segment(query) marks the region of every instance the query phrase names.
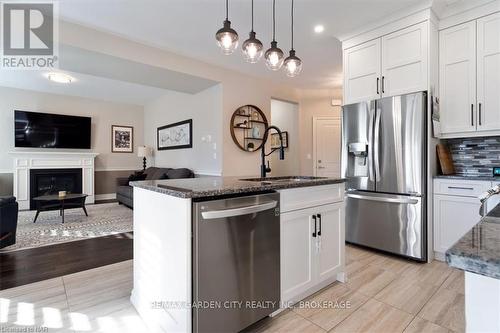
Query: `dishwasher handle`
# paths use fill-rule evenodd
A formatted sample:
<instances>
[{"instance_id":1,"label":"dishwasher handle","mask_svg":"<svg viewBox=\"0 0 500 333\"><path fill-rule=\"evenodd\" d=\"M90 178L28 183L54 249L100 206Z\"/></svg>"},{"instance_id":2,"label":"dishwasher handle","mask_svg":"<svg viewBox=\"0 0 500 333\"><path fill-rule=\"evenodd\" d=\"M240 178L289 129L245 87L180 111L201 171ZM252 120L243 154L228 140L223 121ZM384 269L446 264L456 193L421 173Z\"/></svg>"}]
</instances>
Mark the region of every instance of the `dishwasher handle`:
<instances>
[{"instance_id":1,"label":"dishwasher handle","mask_svg":"<svg viewBox=\"0 0 500 333\"><path fill-rule=\"evenodd\" d=\"M223 218L232 217L250 214L256 213L275 208L279 202L274 200L269 202L262 204L248 206L221 210L206 211L201 213L203 219L216 219Z\"/></svg>"}]
</instances>

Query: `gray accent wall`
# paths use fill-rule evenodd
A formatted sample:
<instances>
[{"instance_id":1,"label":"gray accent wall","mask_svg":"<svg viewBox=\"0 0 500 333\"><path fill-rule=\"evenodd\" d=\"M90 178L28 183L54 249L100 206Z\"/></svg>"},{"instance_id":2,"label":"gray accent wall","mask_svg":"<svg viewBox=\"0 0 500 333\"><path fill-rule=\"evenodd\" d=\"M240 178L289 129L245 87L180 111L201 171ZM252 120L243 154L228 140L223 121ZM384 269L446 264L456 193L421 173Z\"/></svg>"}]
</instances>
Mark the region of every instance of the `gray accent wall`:
<instances>
[{"instance_id":1,"label":"gray accent wall","mask_svg":"<svg viewBox=\"0 0 500 333\"><path fill-rule=\"evenodd\" d=\"M500 167L500 137L484 137L482 138L473 138L451 139L446 141L450 149L457 174L469 176L492 176L493 167Z\"/></svg>"},{"instance_id":2,"label":"gray accent wall","mask_svg":"<svg viewBox=\"0 0 500 333\"><path fill-rule=\"evenodd\" d=\"M117 171L95 171L95 195L106 194L111 194L116 192L117 178L128 178L135 170L121 170Z\"/></svg>"},{"instance_id":3,"label":"gray accent wall","mask_svg":"<svg viewBox=\"0 0 500 333\"><path fill-rule=\"evenodd\" d=\"M9 196L13 195L13 173L0 173L0 196Z\"/></svg>"}]
</instances>

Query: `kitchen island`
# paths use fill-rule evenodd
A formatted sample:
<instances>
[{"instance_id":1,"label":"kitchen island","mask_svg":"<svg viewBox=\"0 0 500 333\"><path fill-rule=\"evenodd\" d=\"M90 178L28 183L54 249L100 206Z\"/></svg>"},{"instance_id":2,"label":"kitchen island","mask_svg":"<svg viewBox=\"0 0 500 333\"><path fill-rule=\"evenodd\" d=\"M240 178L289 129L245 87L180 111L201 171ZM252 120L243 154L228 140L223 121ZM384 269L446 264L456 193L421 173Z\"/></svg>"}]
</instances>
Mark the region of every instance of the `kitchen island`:
<instances>
[{"instance_id":1,"label":"kitchen island","mask_svg":"<svg viewBox=\"0 0 500 333\"><path fill-rule=\"evenodd\" d=\"M197 261L197 210L201 202L205 206L235 197L244 199L254 196L273 196L280 203L268 217L276 216L278 224L276 242L278 257L273 268L253 280L272 278L272 271L277 270L277 294L280 302L273 308L274 314L338 280L344 282L344 248L345 244L344 205L344 179L304 177L291 177L256 179L228 177L204 177L189 179L130 182L134 189L134 284L131 300L138 312L153 332L197 332L205 329L193 324L193 317L201 307L213 305L197 303L196 272L204 263ZM214 237L220 233L213 233L213 243L218 252L204 257L220 261L220 265L213 265L214 270L226 268L226 259L234 260L241 250L235 247L235 239L221 239ZM254 246L262 248L262 234L257 230L252 234L246 251L254 251ZM236 267L250 277L256 271L251 260L249 267L242 267L238 262ZM232 244L235 253L220 253L221 243ZM237 232L241 229L228 226L218 230L231 229L226 238L238 237ZM266 253L261 251L254 260L267 259ZM244 217L249 221L258 214L252 213ZM226 289L231 289L235 281L229 281ZM237 305L236 300L230 299L228 305ZM264 249L273 247L273 244L265 244ZM250 290L256 287L250 282ZM235 221L235 217L231 217L230 221Z\"/></svg>"},{"instance_id":2,"label":"kitchen island","mask_svg":"<svg viewBox=\"0 0 500 333\"><path fill-rule=\"evenodd\" d=\"M467 332L500 332L500 204L468 232L452 247L446 253L446 261L451 266L465 271L465 301L466 323Z\"/></svg>"}]
</instances>

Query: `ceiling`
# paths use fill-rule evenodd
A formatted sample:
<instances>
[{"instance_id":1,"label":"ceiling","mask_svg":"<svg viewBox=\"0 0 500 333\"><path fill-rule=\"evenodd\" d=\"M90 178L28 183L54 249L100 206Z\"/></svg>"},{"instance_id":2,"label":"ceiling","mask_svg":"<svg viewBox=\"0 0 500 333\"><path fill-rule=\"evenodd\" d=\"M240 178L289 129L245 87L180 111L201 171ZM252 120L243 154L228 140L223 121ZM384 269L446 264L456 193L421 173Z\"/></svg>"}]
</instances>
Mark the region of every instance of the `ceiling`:
<instances>
[{"instance_id":1,"label":"ceiling","mask_svg":"<svg viewBox=\"0 0 500 333\"><path fill-rule=\"evenodd\" d=\"M49 72L43 71L36 71L22 70L18 71L6 70L0 71L0 86L34 91L46 93L87 98L106 101L143 106L153 100L165 95L168 91L163 89L127 82L121 81L74 72L64 71L74 79L70 84L62 84L50 81L46 78Z\"/></svg>"},{"instance_id":2,"label":"ceiling","mask_svg":"<svg viewBox=\"0 0 500 333\"><path fill-rule=\"evenodd\" d=\"M388 15L412 6L420 4L423 0L296 0L295 19L295 47L298 56L302 58L304 65L302 74L296 78L287 78L283 72L270 72L262 62L253 65L245 63L239 51L230 56L222 55L216 45L214 34L223 25L225 0L59 0L61 19L119 35L123 37L223 67L302 88L339 88L342 84L342 58L340 42L334 37L356 30L365 25L382 19ZM229 18L240 37L240 43L247 38L250 27L250 0L229 0L230 8ZM272 29L271 20L271 0L255 0L255 29L257 36L267 48L270 42ZM290 0L277 0L277 43L287 54L290 47ZM325 31L321 34L314 33L313 29L316 24L325 25Z\"/></svg>"}]
</instances>

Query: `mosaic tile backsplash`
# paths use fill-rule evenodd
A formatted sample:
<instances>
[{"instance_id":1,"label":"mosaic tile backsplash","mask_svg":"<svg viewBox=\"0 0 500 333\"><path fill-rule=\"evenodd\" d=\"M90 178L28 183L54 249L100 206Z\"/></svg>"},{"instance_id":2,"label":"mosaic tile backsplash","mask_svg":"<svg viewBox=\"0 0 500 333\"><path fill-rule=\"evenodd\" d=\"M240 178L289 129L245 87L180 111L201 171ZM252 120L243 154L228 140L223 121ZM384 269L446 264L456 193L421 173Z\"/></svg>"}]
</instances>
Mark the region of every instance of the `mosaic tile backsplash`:
<instances>
[{"instance_id":1,"label":"mosaic tile backsplash","mask_svg":"<svg viewBox=\"0 0 500 333\"><path fill-rule=\"evenodd\" d=\"M492 176L493 172L493 167L500 167L500 137L484 137L482 138L470 138L452 139L446 140L451 152L455 168L457 174L467 176Z\"/></svg>"}]
</instances>

